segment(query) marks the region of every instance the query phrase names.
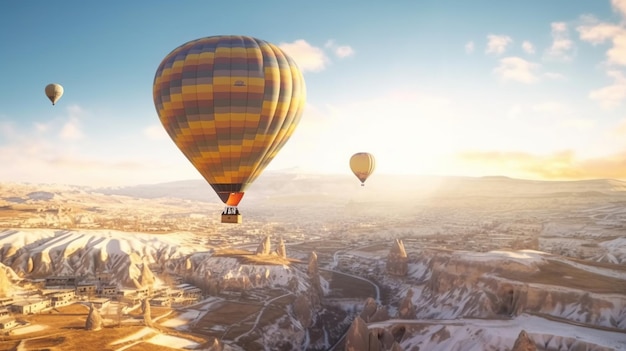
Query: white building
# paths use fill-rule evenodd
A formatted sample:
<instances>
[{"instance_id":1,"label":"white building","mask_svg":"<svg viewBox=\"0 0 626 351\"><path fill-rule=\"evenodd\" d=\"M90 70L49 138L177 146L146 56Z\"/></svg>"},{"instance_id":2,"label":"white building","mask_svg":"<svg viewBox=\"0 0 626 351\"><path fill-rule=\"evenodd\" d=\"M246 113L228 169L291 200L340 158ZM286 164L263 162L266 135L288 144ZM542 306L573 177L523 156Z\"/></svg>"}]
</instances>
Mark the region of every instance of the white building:
<instances>
[{"instance_id":1,"label":"white building","mask_svg":"<svg viewBox=\"0 0 626 351\"><path fill-rule=\"evenodd\" d=\"M10 316L3 316L5 317L0 317L0 330L7 330L15 327L16 325L17 327L17 322L15 318Z\"/></svg>"},{"instance_id":2,"label":"white building","mask_svg":"<svg viewBox=\"0 0 626 351\"><path fill-rule=\"evenodd\" d=\"M40 312L46 308L50 307L50 299L42 299L44 300L30 301L19 301L12 304L11 308L14 313L25 314L32 314Z\"/></svg>"}]
</instances>

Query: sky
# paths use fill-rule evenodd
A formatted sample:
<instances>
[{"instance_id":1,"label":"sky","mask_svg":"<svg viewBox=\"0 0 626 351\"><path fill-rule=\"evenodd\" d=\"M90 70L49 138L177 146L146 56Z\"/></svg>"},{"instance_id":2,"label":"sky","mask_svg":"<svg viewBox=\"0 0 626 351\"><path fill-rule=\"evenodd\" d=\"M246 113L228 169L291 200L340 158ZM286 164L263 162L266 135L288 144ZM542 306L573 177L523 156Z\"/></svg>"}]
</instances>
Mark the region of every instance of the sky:
<instances>
[{"instance_id":1,"label":"sky","mask_svg":"<svg viewBox=\"0 0 626 351\"><path fill-rule=\"evenodd\" d=\"M90 2L69 0L56 2L4 1L0 5L0 181L107 186L149 184L201 177L169 138L160 123L152 99L152 82L160 61L177 46L197 38L225 34L249 35L277 44L295 60L303 72L307 89L307 104L296 132L265 171L349 174L348 160L354 152L371 152L377 159L376 173L431 175L478 176L499 175L525 179L566 180L601 178L626 179L626 0L492 0L321 1L122 1ZM43 94L48 83L62 83L66 93L54 107Z\"/></svg>"}]
</instances>

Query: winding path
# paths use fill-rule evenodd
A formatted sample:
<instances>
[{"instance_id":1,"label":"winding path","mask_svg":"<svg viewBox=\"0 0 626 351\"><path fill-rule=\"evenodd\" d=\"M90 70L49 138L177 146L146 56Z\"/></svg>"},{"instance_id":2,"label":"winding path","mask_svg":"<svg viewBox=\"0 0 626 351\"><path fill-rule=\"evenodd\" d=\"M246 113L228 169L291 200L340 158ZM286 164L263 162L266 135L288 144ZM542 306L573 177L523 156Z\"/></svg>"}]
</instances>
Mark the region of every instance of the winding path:
<instances>
[{"instance_id":1,"label":"winding path","mask_svg":"<svg viewBox=\"0 0 626 351\"><path fill-rule=\"evenodd\" d=\"M336 274L340 274L346 276L368 282L370 284L374 287L376 294L375 299L377 304L380 304L380 290L379 286L370 280L359 276L335 270L336 269L319 269L328 272L332 272ZM343 334L328 350L331 351L335 349L345 338L349 329L349 327ZM339 262L339 256L342 252L340 249L333 254L333 260L332 267L337 267Z\"/></svg>"},{"instance_id":2,"label":"winding path","mask_svg":"<svg viewBox=\"0 0 626 351\"><path fill-rule=\"evenodd\" d=\"M275 301L279 299L293 294L291 292L276 297L269 300L265 301L263 307L258 313L254 324L251 328L250 330L245 333L241 334L234 339L235 342L239 341L239 339L243 337L248 335L255 330L265 309Z\"/></svg>"}]
</instances>

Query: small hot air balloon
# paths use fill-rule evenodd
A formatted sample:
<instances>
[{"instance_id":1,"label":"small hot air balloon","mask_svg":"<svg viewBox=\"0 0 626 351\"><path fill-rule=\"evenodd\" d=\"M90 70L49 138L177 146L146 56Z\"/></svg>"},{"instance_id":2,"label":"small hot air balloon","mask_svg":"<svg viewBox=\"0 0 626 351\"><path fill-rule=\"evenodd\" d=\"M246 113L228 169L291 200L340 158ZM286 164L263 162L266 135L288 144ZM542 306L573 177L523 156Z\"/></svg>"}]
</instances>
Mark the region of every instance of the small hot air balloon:
<instances>
[{"instance_id":1,"label":"small hot air balloon","mask_svg":"<svg viewBox=\"0 0 626 351\"><path fill-rule=\"evenodd\" d=\"M54 104L60 99L64 92L64 88L59 84L53 83L52 84L48 84L45 88L45 93L46 95L52 103L52 105L56 105Z\"/></svg>"},{"instance_id":2,"label":"small hot air balloon","mask_svg":"<svg viewBox=\"0 0 626 351\"><path fill-rule=\"evenodd\" d=\"M164 58L156 71L153 87L153 98L161 123L176 145L211 186L226 206L222 214L222 223L241 223L241 216L237 207L246 189L261 173L291 136L300 120L305 102L305 86L303 77L294 60L275 45L252 37L223 35L202 38L188 42L175 49Z\"/></svg>"},{"instance_id":3,"label":"small hot air balloon","mask_svg":"<svg viewBox=\"0 0 626 351\"><path fill-rule=\"evenodd\" d=\"M373 155L369 153L365 152L360 152L353 155L350 159L350 167L352 171L361 182L361 186L364 186L364 183L373 172L375 168L375 160Z\"/></svg>"}]
</instances>

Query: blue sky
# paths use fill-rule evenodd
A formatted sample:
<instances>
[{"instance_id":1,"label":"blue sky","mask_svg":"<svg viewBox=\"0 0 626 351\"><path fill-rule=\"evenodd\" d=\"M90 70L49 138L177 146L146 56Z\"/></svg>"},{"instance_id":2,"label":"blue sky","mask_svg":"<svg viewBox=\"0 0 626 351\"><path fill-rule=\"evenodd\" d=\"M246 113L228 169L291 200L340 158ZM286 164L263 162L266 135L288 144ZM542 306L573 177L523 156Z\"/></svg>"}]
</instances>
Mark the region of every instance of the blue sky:
<instances>
[{"instance_id":1,"label":"blue sky","mask_svg":"<svg viewBox=\"0 0 626 351\"><path fill-rule=\"evenodd\" d=\"M196 178L200 176L162 130L152 100L152 81L159 62L176 46L199 37L223 34L249 35L275 43L291 55L303 70L307 87L307 106L297 131L266 170L297 169L313 173L349 173L348 160L354 152L369 151L377 157L377 172L476 176L497 175L535 179L626 178L626 0L422 1L240 1L215 1L3 2L0 6L0 78L0 163L0 180L95 185L128 185ZM62 83L66 92L54 108L42 93L46 83Z\"/></svg>"}]
</instances>

